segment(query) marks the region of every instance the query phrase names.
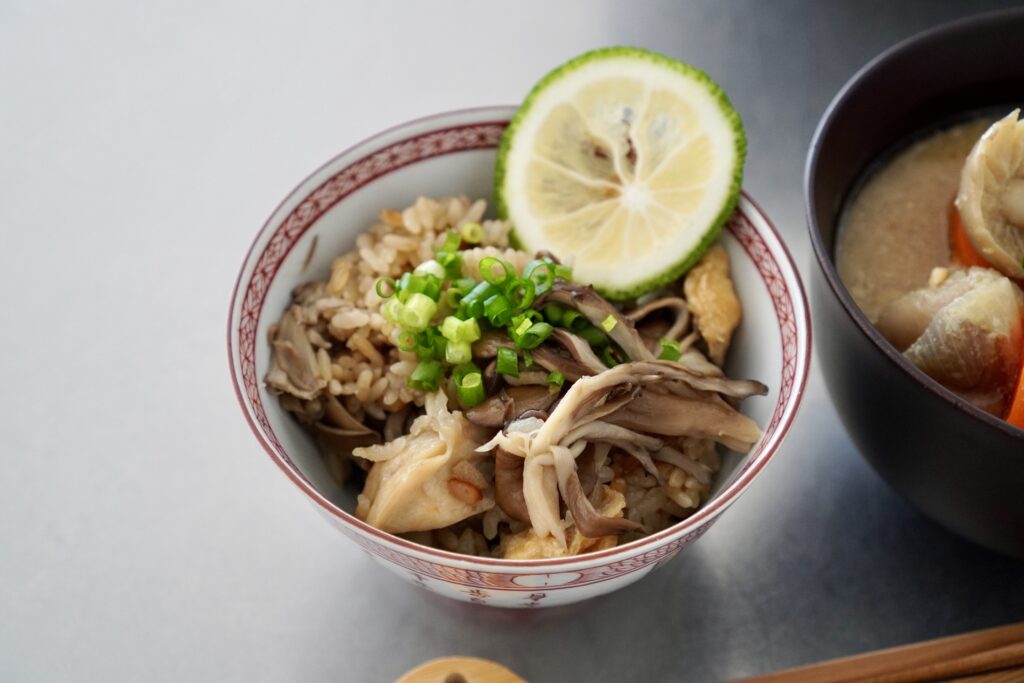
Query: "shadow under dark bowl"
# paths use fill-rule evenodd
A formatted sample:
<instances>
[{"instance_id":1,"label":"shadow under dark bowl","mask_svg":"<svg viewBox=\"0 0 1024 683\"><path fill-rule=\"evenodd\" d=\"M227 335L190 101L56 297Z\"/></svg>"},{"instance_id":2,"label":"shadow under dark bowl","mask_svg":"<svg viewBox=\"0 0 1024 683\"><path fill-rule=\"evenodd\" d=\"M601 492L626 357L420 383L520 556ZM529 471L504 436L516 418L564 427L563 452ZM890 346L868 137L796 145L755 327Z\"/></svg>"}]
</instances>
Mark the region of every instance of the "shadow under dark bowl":
<instances>
[{"instance_id":1,"label":"shadow under dark bowl","mask_svg":"<svg viewBox=\"0 0 1024 683\"><path fill-rule=\"evenodd\" d=\"M806 169L805 196L810 235L819 267L812 280L812 307L818 352L831 396L850 435L866 459L892 487L940 524L982 545L1024 558L1024 432L963 401L914 367L874 329L841 282L832 257L842 208L868 167L893 146L923 130L980 110L1024 104L1024 9L983 15L946 25L911 38L876 58L851 79L826 111L812 141Z\"/></svg>"}]
</instances>

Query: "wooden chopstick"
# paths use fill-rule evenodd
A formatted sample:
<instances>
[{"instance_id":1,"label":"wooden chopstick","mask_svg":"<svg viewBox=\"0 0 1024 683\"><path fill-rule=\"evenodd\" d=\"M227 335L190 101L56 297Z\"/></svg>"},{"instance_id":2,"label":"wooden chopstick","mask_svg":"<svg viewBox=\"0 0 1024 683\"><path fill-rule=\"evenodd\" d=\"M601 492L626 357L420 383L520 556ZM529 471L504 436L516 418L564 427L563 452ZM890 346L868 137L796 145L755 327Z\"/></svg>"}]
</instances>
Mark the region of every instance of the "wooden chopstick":
<instances>
[{"instance_id":1,"label":"wooden chopstick","mask_svg":"<svg viewBox=\"0 0 1024 683\"><path fill-rule=\"evenodd\" d=\"M950 679L944 683L1018 683L1024 679L1024 667L1014 667L1014 668L984 673L972 676Z\"/></svg>"},{"instance_id":2,"label":"wooden chopstick","mask_svg":"<svg viewBox=\"0 0 1024 683\"><path fill-rule=\"evenodd\" d=\"M929 681L942 680L974 673L998 670L1024 665L1024 641L993 648L972 654L912 668L899 672L878 677L877 683L915 683L919 681Z\"/></svg>"},{"instance_id":3,"label":"wooden chopstick","mask_svg":"<svg viewBox=\"0 0 1024 683\"><path fill-rule=\"evenodd\" d=\"M912 683L947 680L968 675L1018 668L1024 665L1024 622L1006 626L843 658L748 679L745 683L814 683L827 680L832 683ZM1018 677L1007 680L1024 680L1024 675L1018 673Z\"/></svg>"}]
</instances>

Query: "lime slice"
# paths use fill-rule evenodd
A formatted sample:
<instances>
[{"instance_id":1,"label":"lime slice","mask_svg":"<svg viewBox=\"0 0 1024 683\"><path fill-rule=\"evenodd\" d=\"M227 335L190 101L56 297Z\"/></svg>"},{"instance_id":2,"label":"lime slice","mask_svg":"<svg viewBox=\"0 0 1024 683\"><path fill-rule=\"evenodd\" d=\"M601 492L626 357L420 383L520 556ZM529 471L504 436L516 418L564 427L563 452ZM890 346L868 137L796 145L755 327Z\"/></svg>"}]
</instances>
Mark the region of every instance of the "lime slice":
<instances>
[{"instance_id":1,"label":"lime slice","mask_svg":"<svg viewBox=\"0 0 1024 683\"><path fill-rule=\"evenodd\" d=\"M746 147L742 123L721 88L700 70L664 56L636 48L614 47L587 52L552 71L535 86L506 129L496 160L496 197L499 214L513 223L513 239L528 252L544 249L572 261L574 279L591 284L611 299L631 298L675 279L697 261L717 235L739 198Z\"/></svg>"}]
</instances>

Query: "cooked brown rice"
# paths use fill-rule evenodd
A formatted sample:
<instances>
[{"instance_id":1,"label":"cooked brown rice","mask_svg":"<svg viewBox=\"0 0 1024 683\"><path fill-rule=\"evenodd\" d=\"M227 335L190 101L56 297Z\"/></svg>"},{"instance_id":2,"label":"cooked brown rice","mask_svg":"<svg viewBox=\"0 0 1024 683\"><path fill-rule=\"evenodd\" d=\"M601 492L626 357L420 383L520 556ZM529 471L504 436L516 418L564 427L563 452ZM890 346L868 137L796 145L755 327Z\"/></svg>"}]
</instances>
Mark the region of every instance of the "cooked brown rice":
<instances>
[{"instance_id":1,"label":"cooked brown rice","mask_svg":"<svg viewBox=\"0 0 1024 683\"><path fill-rule=\"evenodd\" d=\"M403 211L381 210L379 220L358 237L354 249L334 260L328 281L304 284L293 290L294 303L279 325L285 325L289 315L305 332L315 354L315 374L301 387L275 362L265 380L269 388L280 396L283 406L309 425L319 420L332 396L357 420L382 422L385 442L405 433L412 417L422 412L426 394L406 386L417 363L416 355L396 348L397 327L385 319L375 286L380 278L397 278L434 256L434 248L443 242L447 231L475 221L483 226L481 246L462 252L464 273L479 277L479 259L496 254L522 271L532 255L509 248L509 224L499 220L484 220L486 202L463 197L421 198ZM627 453L605 451L598 464L598 487L592 497L595 508L613 517L618 515L643 525L649 532L664 528L695 512L709 493L711 477L719 468L719 453L710 438L681 438L675 451L656 462L662 483ZM552 537L538 538L527 524L509 519L498 505L493 505L483 512L445 528L403 534L415 541L467 554L525 558L591 551L637 538L638 532L595 538L585 538L571 527L571 514L567 513L566 547L561 549ZM463 464L455 480L470 487L453 489L453 495L489 495L494 477L494 463ZM335 477L342 478L351 475L350 459L326 449L324 458ZM370 462L355 458L357 466L368 471ZM272 340L280 327L271 329ZM688 342L699 337L695 330Z\"/></svg>"}]
</instances>

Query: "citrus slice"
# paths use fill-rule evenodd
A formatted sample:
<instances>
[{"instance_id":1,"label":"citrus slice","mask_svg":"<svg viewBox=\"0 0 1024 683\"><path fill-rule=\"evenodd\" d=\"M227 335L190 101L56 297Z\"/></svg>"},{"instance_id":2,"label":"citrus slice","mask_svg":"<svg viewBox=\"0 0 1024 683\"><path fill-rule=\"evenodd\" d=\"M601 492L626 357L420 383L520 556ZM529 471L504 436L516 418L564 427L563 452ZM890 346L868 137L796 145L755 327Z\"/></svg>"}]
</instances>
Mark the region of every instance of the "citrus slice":
<instances>
[{"instance_id":1,"label":"citrus slice","mask_svg":"<svg viewBox=\"0 0 1024 683\"><path fill-rule=\"evenodd\" d=\"M552 71L534 87L506 130L497 155L496 197L499 214L513 223L513 240L528 252L545 249L572 262L575 280L590 283L611 299L631 298L675 279L696 262L713 241L739 198L746 147L742 123L721 88L700 70L667 57L636 48L614 47L587 52Z\"/></svg>"}]
</instances>

